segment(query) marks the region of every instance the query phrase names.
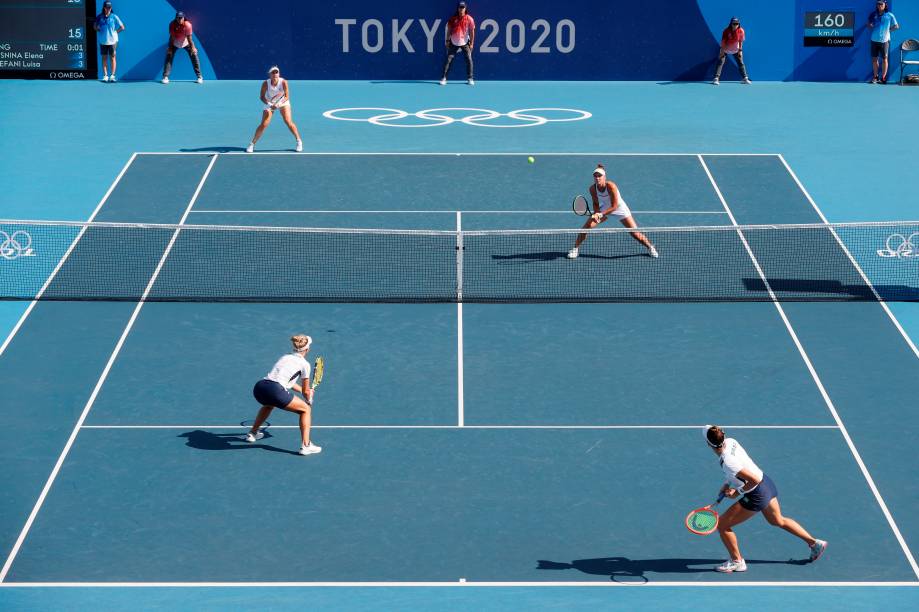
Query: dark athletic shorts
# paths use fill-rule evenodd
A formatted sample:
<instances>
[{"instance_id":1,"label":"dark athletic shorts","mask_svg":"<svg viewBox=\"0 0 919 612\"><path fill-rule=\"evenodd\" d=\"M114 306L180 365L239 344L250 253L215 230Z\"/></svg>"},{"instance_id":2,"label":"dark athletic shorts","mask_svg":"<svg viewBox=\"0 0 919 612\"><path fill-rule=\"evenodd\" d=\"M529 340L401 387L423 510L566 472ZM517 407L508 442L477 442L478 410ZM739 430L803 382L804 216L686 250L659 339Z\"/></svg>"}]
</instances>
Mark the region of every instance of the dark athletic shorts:
<instances>
[{"instance_id":1,"label":"dark athletic shorts","mask_svg":"<svg viewBox=\"0 0 919 612\"><path fill-rule=\"evenodd\" d=\"M279 383L266 379L262 379L256 383L253 389L253 395L258 402L264 406L271 406L279 408L284 408L290 404L294 397L293 393L285 388Z\"/></svg>"},{"instance_id":2,"label":"dark athletic shorts","mask_svg":"<svg viewBox=\"0 0 919 612\"><path fill-rule=\"evenodd\" d=\"M112 45L100 45L100 53L103 57L107 56L116 57L116 51L117 43Z\"/></svg>"},{"instance_id":3,"label":"dark athletic shorts","mask_svg":"<svg viewBox=\"0 0 919 612\"><path fill-rule=\"evenodd\" d=\"M871 57L874 58L880 57L886 59L889 55L889 42L882 43L871 41Z\"/></svg>"},{"instance_id":4,"label":"dark athletic shorts","mask_svg":"<svg viewBox=\"0 0 919 612\"><path fill-rule=\"evenodd\" d=\"M759 512L766 508L771 500L777 496L777 489L774 483L768 475L764 474L762 480L756 488L751 492L746 493L738 502L745 509L755 512Z\"/></svg>"}]
</instances>

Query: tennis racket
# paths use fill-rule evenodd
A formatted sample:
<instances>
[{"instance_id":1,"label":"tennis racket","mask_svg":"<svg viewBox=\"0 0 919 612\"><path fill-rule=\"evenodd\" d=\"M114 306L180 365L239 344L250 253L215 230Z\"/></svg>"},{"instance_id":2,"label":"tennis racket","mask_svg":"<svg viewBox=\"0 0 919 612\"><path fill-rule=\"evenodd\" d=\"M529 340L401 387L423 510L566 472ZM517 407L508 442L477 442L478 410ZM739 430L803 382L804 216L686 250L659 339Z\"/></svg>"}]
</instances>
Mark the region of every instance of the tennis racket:
<instances>
[{"instance_id":1,"label":"tennis racket","mask_svg":"<svg viewBox=\"0 0 919 612\"><path fill-rule=\"evenodd\" d=\"M240 425L250 430L255 423L255 419L249 419L241 422ZM269 421L264 421L258 430L262 431L266 429L271 425Z\"/></svg>"},{"instance_id":2,"label":"tennis racket","mask_svg":"<svg viewBox=\"0 0 919 612\"><path fill-rule=\"evenodd\" d=\"M717 500L713 504L695 509L686 516L685 523L688 530L693 533L699 535L708 535L712 533L717 529L719 518L717 511L714 508L724 499L725 495L724 491L720 491Z\"/></svg>"},{"instance_id":3,"label":"tennis racket","mask_svg":"<svg viewBox=\"0 0 919 612\"><path fill-rule=\"evenodd\" d=\"M311 389L316 389L322 381L324 370L324 361L321 356L316 358L315 363L313 377L310 385Z\"/></svg>"},{"instance_id":4,"label":"tennis racket","mask_svg":"<svg viewBox=\"0 0 919 612\"><path fill-rule=\"evenodd\" d=\"M582 195L578 195L573 199L572 206L573 211L576 215L583 216L590 216L592 213L589 203L586 197Z\"/></svg>"},{"instance_id":5,"label":"tennis racket","mask_svg":"<svg viewBox=\"0 0 919 612\"><path fill-rule=\"evenodd\" d=\"M269 107L273 110L277 110L280 106L286 102L285 94L281 92L269 99Z\"/></svg>"}]
</instances>

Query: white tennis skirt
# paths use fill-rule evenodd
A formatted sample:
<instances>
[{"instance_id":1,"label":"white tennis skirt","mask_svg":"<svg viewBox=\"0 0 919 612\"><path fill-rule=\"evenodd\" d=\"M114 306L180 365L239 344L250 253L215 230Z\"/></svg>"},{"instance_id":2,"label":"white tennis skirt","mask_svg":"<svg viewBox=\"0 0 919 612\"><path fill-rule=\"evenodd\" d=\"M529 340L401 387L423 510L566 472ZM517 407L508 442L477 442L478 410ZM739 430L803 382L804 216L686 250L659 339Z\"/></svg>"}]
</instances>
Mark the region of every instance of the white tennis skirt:
<instances>
[{"instance_id":1,"label":"white tennis skirt","mask_svg":"<svg viewBox=\"0 0 919 612\"><path fill-rule=\"evenodd\" d=\"M620 198L618 207L614 210L610 211L610 209L601 210L602 214L606 215L610 215L619 219L623 219L632 216L631 210L624 200Z\"/></svg>"}]
</instances>

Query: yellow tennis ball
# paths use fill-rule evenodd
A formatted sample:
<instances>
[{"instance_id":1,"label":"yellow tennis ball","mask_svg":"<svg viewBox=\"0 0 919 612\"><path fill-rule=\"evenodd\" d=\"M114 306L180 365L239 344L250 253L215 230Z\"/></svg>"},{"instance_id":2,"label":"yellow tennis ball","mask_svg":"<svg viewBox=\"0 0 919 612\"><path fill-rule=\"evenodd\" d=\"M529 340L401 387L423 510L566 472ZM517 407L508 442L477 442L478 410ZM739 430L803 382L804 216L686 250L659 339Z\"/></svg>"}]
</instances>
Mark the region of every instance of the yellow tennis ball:
<instances>
[{"instance_id":1,"label":"yellow tennis ball","mask_svg":"<svg viewBox=\"0 0 919 612\"><path fill-rule=\"evenodd\" d=\"M532 164L535 163L535 159L533 156L529 156L527 159L528 163Z\"/></svg>"}]
</instances>

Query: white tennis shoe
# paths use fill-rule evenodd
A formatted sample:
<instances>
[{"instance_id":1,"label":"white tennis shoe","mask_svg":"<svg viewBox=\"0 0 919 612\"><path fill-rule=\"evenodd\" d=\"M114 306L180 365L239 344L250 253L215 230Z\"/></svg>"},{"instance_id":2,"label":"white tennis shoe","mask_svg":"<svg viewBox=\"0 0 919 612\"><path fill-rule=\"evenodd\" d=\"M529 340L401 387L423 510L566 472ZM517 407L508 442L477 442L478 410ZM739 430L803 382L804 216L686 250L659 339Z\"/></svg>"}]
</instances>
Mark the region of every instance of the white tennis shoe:
<instances>
[{"instance_id":1,"label":"white tennis shoe","mask_svg":"<svg viewBox=\"0 0 919 612\"><path fill-rule=\"evenodd\" d=\"M648 249L648 253L652 258L656 258L660 257L658 252L654 246L650 246Z\"/></svg>"},{"instance_id":2,"label":"white tennis shoe","mask_svg":"<svg viewBox=\"0 0 919 612\"><path fill-rule=\"evenodd\" d=\"M716 567L715 570L722 573L745 572L747 568L745 561L742 559L737 561L730 559L721 565Z\"/></svg>"},{"instance_id":3,"label":"white tennis shoe","mask_svg":"<svg viewBox=\"0 0 919 612\"><path fill-rule=\"evenodd\" d=\"M115 75L113 73L110 77L110 82L114 83L115 81L116 83L117 79Z\"/></svg>"},{"instance_id":4,"label":"white tennis shoe","mask_svg":"<svg viewBox=\"0 0 919 612\"><path fill-rule=\"evenodd\" d=\"M246 147L246 153L253 153L254 151L254 145L255 144L251 143Z\"/></svg>"},{"instance_id":5,"label":"white tennis shoe","mask_svg":"<svg viewBox=\"0 0 919 612\"><path fill-rule=\"evenodd\" d=\"M197 77L196 82L198 84L203 84L204 80L203 81L203 77Z\"/></svg>"},{"instance_id":6,"label":"white tennis shoe","mask_svg":"<svg viewBox=\"0 0 919 612\"><path fill-rule=\"evenodd\" d=\"M109 81L109 77L108 74L104 74L101 80L103 81L101 82L107 82Z\"/></svg>"},{"instance_id":7,"label":"white tennis shoe","mask_svg":"<svg viewBox=\"0 0 919 612\"><path fill-rule=\"evenodd\" d=\"M575 259L578 257L579 253L579 249L576 247L570 250L567 254L567 258L570 259Z\"/></svg>"},{"instance_id":8,"label":"white tennis shoe","mask_svg":"<svg viewBox=\"0 0 919 612\"><path fill-rule=\"evenodd\" d=\"M246 436L246 442L251 443L264 438L264 434L261 430L255 433L250 432Z\"/></svg>"},{"instance_id":9,"label":"white tennis shoe","mask_svg":"<svg viewBox=\"0 0 919 612\"><path fill-rule=\"evenodd\" d=\"M161 81L162 84L169 84L169 82L170 82L168 77L163 77Z\"/></svg>"},{"instance_id":10,"label":"white tennis shoe","mask_svg":"<svg viewBox=\"0 0 919 612\"><path fill-rule=\"evenodd\" d=\"M299 453L300 455L304 455L317 454L321 452L322 448L318 446L311 442L308 446L301 445Z\"/></svg>"},{"instance_id":11,"label":"white tennis shoe","mask_svg":"<svg viewBox=\"0 0 919 612\"><path fill-rule=\"evenodd\" d=\"M812 562L817 560L824 552L828 544L826 541L821 540L817 539L814 545L810 547L810 555L809 560Z\"/></svg>"},{"instance_id":12,"label":"white tennis shoe","mask_svg":"<svg viewBox=\"0 0 919 612\"><path fill-rule=\"evenodd\" d=\"M473 86L475 85L475 82L473 78L469 78L467 81L467 84Z\"/></svg>"},{"instance_id":13,"label":"white tennis shoe","mask_svg":"<svg viewBox=\"0 0 919 612\"><path fill-rule=\"evenodd\" d=\"M301 140L297 140L296 142L295 151L298 152L302 152L303 150L303 145Z\"/></svg>"},{"instance_id":14,"label":"white tennis shoe","mask_svg":"<svg viewBox=\"0 0 919 612\"><path fill-rule=\"evenodd\" d=\"M442 78L439 82L440 86L441 84L442 86L447 84L447 80L446 78Z\"/></svg>"}]
</instances>

